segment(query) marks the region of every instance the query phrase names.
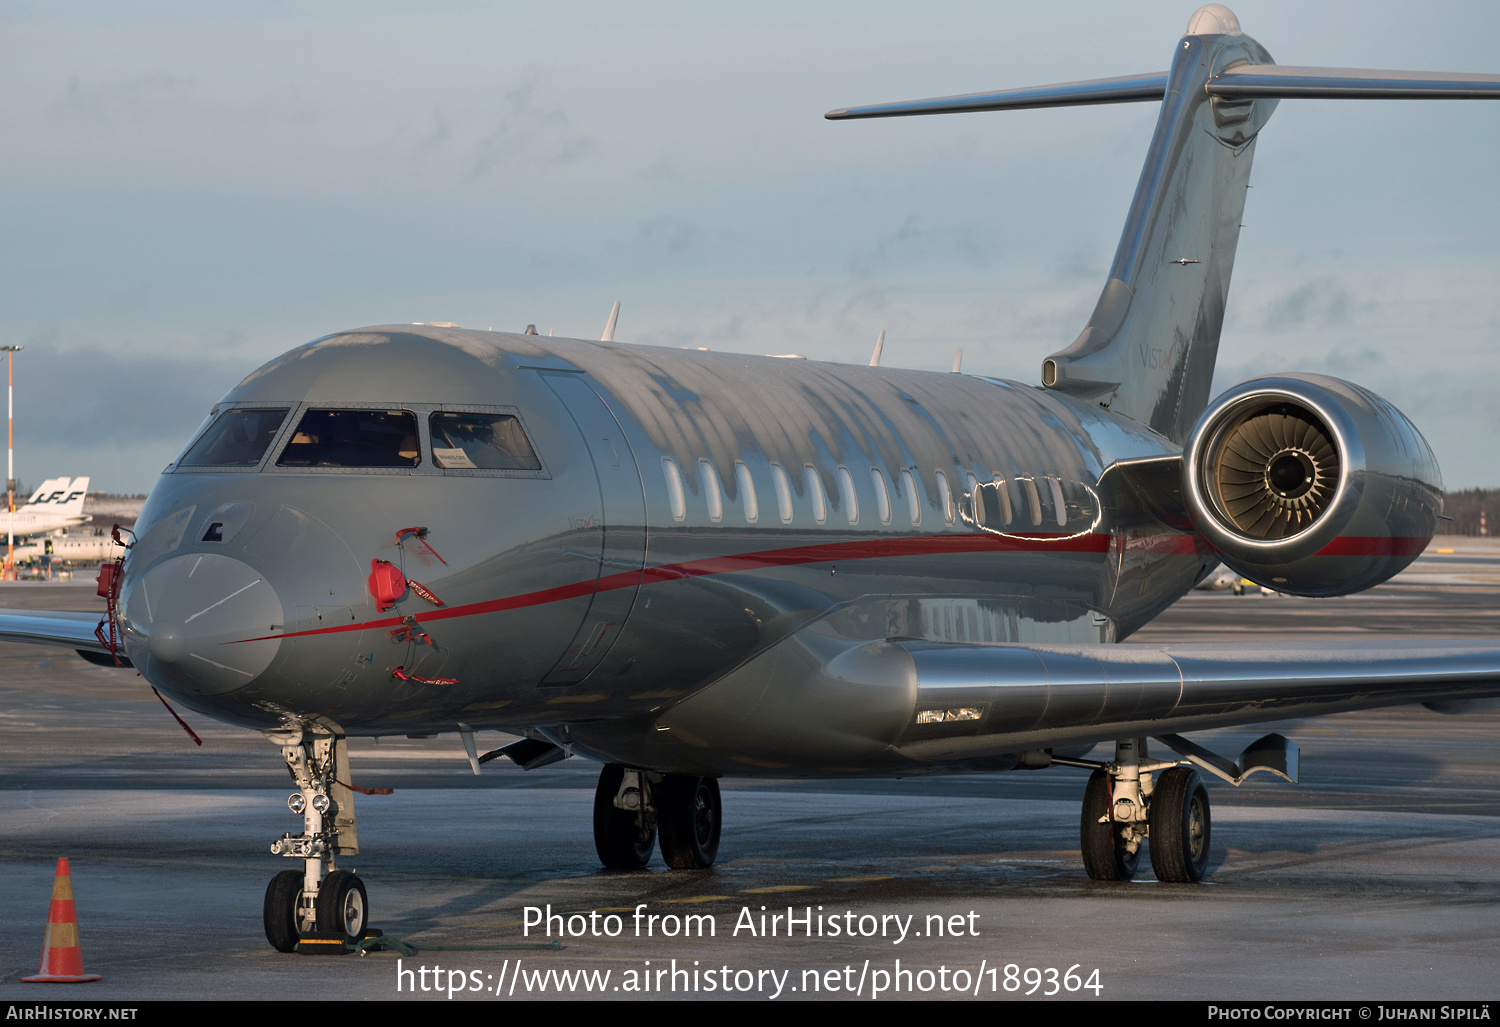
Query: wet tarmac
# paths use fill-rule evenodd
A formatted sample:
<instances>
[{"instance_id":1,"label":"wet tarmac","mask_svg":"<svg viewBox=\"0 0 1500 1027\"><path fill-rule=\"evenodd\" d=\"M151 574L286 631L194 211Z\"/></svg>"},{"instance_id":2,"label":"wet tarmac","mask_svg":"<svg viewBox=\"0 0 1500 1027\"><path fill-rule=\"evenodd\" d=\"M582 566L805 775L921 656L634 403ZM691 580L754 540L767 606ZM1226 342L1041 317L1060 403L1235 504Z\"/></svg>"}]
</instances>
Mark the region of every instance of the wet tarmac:
<instances>
[{"instance_id":1,"label":"wet tarmac","mask_svg":"<svg viewBox=\"0 0 1500 1027\"><path fill-rule=\"evenodd\" d=\"M1229 756L1265 730L1282 730L1302 747L1302 785L1255 780L1238 789L1213 781L1214 867L1205 886L1158 885L1144 860L1136 882L1115 886L1088 881L1076 850L1083 773L1074 769L870 782L726 781L721 861L709 872L599 870L589 823L596 767L576 759L526 774L501 760L473 778L457 738L351 743L355 782L396 792L357 800L362 855L347 862L367 883L374 924L420 950L325 959L274 953L263 940L260 911L266 882L288 862L268 854L269 841L301 824L284 807L290 784L277 751L260 736L188 716L205 745L196 748L138 676L88 665L68 651L0 644L0 1000L58 1000L60 989L18 982L36 969L56 857L70 858L86 969L104 980L68 989L67 999L470 999L738 997L1011 998L1055 990L1074 999L1493 999L1500 965L1500 713L1448 718L1414 706L1193 736ZM1384 587L1342 600L1194 592L1134 640L1500 637L1500 546L1439 540L1442 548ZM93 585L0 584L0 607L94 609Z\"/></svg>"}]
</instances>

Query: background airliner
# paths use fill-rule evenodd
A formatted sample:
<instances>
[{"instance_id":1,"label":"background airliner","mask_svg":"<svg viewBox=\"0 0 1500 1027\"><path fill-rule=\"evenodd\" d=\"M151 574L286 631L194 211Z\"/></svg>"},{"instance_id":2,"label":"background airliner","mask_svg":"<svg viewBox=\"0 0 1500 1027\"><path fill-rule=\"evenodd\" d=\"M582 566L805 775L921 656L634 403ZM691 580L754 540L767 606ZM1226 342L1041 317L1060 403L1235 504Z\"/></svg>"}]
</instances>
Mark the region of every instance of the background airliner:
<instances>
[{"instance_id":1,"label":"background airliner","mask_svg":"<svg viewBox=\"0 0 1500 1027\"><path fill-rule=\"evenodd\" d=\"M8 532L18 538L55 531L88 520L83 508L89 485L89 477L63 478L47 479L15 512L6 511L0 502L0 536Z\"/></svg>"},{"instance_id":2,"label":"background airliner","mask_svg":"<svg viewBox=\"0 0 1500 1027\"><path fill-rule=\"evenodd\" d=\"M1417 701L1447 713L1483 707L1500 692L1500 645L1478 643L1199 647L1118 645L1220 563L1279 592L1340 595L1384 582L1422 551L1442 510L1441 478L1431 448L1401 412L1366 389L1328 376L1290 373L1245 382L1210 400L1210 387L1255 140L1280 98L1500 98L1500 77L1280 67L1220 4L1195 12L1165 71L1124 78L832 111L840 119L1096 103L1159 102L1161 114L1109 276L1083 334L1041 363L1041 387L977 377L416 325L375 326L323 337L269 362L228 392L154 487L117 574L103 576L111 608L102 625L76 614L3 613L0 636L126 657L156 688L191 709L267 733L299 784L288 803L303 825L272 844L302 865L274 876L264 903L266 937L279 949L359 938L368 916L364 885L336 861L357 850L347 736L459 731L472 751L475 730L505 729L525 736L500 752L531 769L574 754L603 763L593 814L597 852L607 867L644 867L657 845L670 867L705 868L718 854L722 775L872 776L1071 766L1089 771L1079 818L1084 869L1098 880L1129 879L1145 851L1160 881L1200 881L1208 864L1212 816L1198 768L1237 782L1258 769L1296 779L1297 748L1272 734L1230 759L1183 737L1194 730Z\"/></svg>"}]
</instances>

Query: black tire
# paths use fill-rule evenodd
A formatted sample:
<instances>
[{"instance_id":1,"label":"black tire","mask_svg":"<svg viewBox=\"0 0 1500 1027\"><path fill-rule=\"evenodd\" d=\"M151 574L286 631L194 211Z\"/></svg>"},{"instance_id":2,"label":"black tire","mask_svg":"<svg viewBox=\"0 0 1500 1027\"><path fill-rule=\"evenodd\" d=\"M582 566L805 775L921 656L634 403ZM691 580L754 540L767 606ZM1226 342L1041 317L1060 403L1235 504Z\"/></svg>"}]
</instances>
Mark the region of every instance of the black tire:
<instances>
[{"instance_id":1,"label":"black tire","mask_svg":"<svg viewBox=\"0 0 1500 1027\"><path fill-rule=\"evenodd\" d=\"M1211 835L1211 819L1208 792L1199 774L1190 768L1178 766L1166 771L1158 777L1152 797L1149 815L1151 864L1158 880L1167 883L1195 883L1203 880L1208 864Z\"/></svg>"},{"instance_id":2,"label":"black tire","mask_svg":"<svg viewBox=\"0 0 1500 1027\"><path fill-rule=\"evenodd\" d=\"M716 778L682 775L667 775L657 793L656 804L661 853L668 866L674 869L705 869L715 862L720 839L722 811L720 792Z\"/></svg>"},{"instance_id":3,"label":"black tire","mask_svg":"<svg viewBox=\"0 0 1500 1027\"><path fill-rule=\"evenodd\" d=\"M649 862L656 840L656 827L643 812L617 809L613 804L624 776L624 768L616 764L606 764L601 772L594 801L593 816L594 837L598 856L605 867L613 869L635 870L644 868Z\"/></svg>"},{"instance_id":4,"label":"black tire","mask_svg":"<svg viewBox=\"0 0 1500 1027\"><path fill-rule=\"evenodd\" d=\"M1090 879L1102 881L1128 881L1133 878L1139 859L1139 846L1133 854L1127 850L1125 841L1122 837L1123 826L1110 821L1100 822L1110 815L1112 806L1112 778L1104 770L1097 770L1092 773L1086 786L1082 806L1080 829L1081 852L1085 869Z\"/></svg>"},{"instance_id":5,"label":"black tire","mask_svg":"<svg viewBox=\"0 0 1500 1027\"><path fill-rule=\"evenodd\" d=\"M336 870L327 875L320 886L317 901L317 924L319 933L338 936L348 945L362 938L368 920L368 902L365 887L356 875L348 871Z\"/></svg>"},{"instance_id":6,"label":"black tire","mask_svg":"<svg viewBox=\"0 0 1500 1027\"><path fill-rule=\"evenodd\" d=\"M277 952L294 952L300 940L298 920L298 905L303 889L304 873L297 870L284 870L273 877L266 890L263 911L265 933L268 941Z\"/></svg>"}]
</instances>

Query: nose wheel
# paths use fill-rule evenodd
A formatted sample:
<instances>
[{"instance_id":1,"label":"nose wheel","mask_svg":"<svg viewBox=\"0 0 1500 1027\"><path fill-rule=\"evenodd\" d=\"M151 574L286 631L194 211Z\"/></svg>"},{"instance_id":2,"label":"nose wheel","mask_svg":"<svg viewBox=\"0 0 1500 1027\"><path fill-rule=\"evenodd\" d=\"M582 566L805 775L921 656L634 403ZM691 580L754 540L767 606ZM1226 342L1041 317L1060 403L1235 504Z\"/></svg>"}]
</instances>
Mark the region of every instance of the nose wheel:
<instances>
[{"instance_id":1,"label":"nose wheel","mask_svg":"<svg viewBox=\"0 0 1500 1027\"><path fill-rule=\"evenodd\" d=\"M320 933L337 937L346 944L352 944L362 938L366 926L368 902L364 885L356 875L347 871L335 870L322 881L317 901L317 922Z\"/></svg>"},{"instance_id":2,"label":"nose wheel","mask_svg":"<svg viewBox=\"0 0 1500 1027\"><path fill-rule=\"evenodd\" d=\"M263 913L266 938L273 948L281 952L294 952L300 939L299 909L303 885L303 874L295 870L285 870L273 877L266 890Z\"/></svg>"}]
</instances>

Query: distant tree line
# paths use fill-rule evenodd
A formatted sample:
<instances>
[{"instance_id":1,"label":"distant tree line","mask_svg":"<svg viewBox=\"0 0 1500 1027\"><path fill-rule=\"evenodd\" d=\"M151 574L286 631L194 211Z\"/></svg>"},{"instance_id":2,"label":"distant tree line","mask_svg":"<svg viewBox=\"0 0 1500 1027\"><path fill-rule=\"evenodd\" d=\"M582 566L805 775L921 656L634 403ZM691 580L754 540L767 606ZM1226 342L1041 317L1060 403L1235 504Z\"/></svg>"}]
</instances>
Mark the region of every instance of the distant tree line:
<instances>
[{"instance_id":1,"label":"distant tree line","mask_svg":"<svg viewBox=\"0 0 1500 1027\"><path fill-rule=\"evenodd\" d=\"M1445 494L1443 513L1453 520L1438 520L1437 534L1476 536L1480 534L1480 510L1484 509L1487 535L1500 537L1500 489L1468 489L1459 491L1450 491Z\"/></svg>"}]
</instances>

